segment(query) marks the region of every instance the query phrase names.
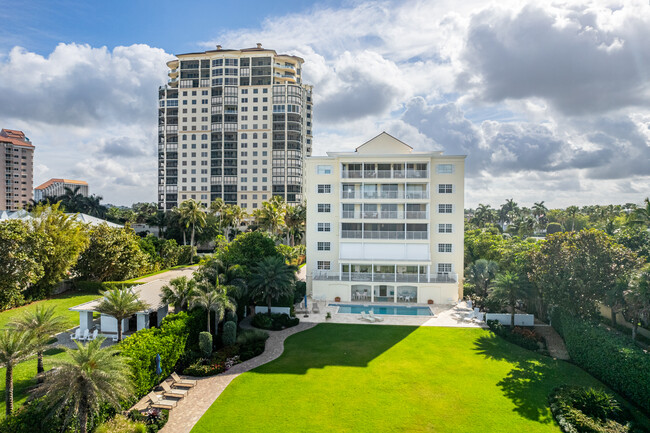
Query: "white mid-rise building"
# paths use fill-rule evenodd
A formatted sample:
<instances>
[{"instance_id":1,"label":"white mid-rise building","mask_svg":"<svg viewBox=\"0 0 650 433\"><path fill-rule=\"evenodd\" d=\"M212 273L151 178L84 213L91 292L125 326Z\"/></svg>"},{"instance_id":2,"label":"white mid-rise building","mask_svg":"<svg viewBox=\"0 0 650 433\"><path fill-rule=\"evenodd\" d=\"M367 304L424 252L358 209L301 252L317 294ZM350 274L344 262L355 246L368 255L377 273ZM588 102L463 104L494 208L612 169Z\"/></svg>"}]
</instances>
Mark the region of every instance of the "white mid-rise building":
<instances>
[{"instance_id":1,"label":"white mid-rise building","mask_svg":"<svg viewBox=\"0 0 650 433\"><path fill-rule=\"evenodd\" d=\"M305 191L307 210L306 236L307 250L307 289L315 298L346 302L426 303L449 304L462 298L462 276L464 265L464 156L446 156L440 151L416 152L409 146L384 132L351 152L328 152L327 156L307 157L305 169Z\"/></svg>"}]
</instances>

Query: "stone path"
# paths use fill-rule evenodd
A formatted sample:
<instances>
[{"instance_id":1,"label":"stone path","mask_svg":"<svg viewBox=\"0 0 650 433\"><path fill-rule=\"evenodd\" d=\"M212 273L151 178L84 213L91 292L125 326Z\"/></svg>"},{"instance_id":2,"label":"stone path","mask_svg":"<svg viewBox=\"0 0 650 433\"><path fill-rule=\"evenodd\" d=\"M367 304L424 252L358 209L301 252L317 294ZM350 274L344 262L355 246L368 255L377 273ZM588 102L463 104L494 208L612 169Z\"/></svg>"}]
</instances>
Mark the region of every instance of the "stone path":
<instances>
[{"instance_id":1,"label":"stone path","mask_svg":"<svg viewBox=\"0 0 650 433\"><path fill-rule=\"evenodd\" d=\"M202 378L196 378L197 382L196 386L192 388L186 397L179 401L176 407L170 411L169 421L160 433L188 433L234 378L243 373L278 358L283 352L285 339L291 335L312 328L316 324L300 322L297 326L281 331L267 331L270 336L266 343L265 351L261 355L236 365L229 370L219 375Z\"/></svg>"},{"instance_id":2,"label":"stone path","mask_svg":"<svg viewBox=\"0 0 650 433\"><path fill-rule=\"evenodd\" d=\"M552 326L548 325L536 325L534 330L545 338L548 350L551 357L563 360L571 360L564 342L562 338Z\"/></svg>"}]
</instances>

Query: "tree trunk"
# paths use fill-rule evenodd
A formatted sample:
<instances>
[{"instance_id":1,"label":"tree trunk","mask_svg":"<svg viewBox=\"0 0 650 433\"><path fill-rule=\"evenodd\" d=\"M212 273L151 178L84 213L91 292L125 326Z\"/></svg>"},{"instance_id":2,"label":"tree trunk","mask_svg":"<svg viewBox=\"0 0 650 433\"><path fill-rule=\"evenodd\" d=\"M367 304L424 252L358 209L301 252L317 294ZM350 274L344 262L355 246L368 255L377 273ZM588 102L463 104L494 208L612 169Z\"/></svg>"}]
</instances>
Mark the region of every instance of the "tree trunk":
<instances>
[{"instance_id":1,"label":"tree trunk","mask_svg":"<svg viewBox=\"0 0 650 433\"><path fill-rule=\"evenodd\" d=\"M6 366L6 382L5 389L6 415L10 415L13 410L14 397L13 392L13 363L9 362Z\"/></svg>"},{"instance_id":2,"label":"tree trunk","mask_svg":"<svg viewBox=\"0 0 650 433\"><path fill-rule=\"evenodd\" d=\"M118 319L117 318L117 323L118 341L119 343L122 339L122 320Z\"/></svg>"},{"instance_id":3,"label":"tree trunk","mask_svg":"<svg viewBox=\"0 0 650 433\"><path fill-rule=\"evenodd\" d=\"M43 374L44 372L43 357L43 351L38 351L37 354L37 382L41 384L44 380Z\"/></svg>"},{"instance_id":4,"label":"tree trunk","mask_svg":"<svg viewBox=\"0 0 650 433\"><path fill-rule=\"evenodd\" d=\"M80 408L79 416L80 432L81 433L87 433L87 428L88 414L86 409L84 405L82 404Z\"/></svg>"},{"instance_id":5,"label":"tree trunk","mask_svg":"<svg viewBox=\"0 0 650 433\"><path fill-rule=\"evenodd\" d=\"M193 222L192 227L191 238L190 242L190 246L194 246L195 230L195 225Z\"/></svg>"},{"instance_id":6,"label":"tree trunk","mask_svg":"<svg viewBox=\"0 0 650 433\"><path fill-rule=\"evenodd\" d=\"M632 337L633 341L636 341L637 332L638 328L638 317L637 319L635 316L634 321L632 324Z\"/></svg>"},{"instance_id":7,"label":"tree trunk","mask_svg":"<svg viewBox=\"0 0 650 433\"><path fill-rule=\"evenodd\" d=\"M210 309L207 309L207 332L209 333L211 332L210 327Z\"/></svg>"},{"instance_id":8,"label":"tree trunk","mask_svg":"<svg viewBox=\"0 0 650 433\"><path fill-rule=\"evenodd\" d=\"M186 233L184 229L183 231L183 245L187 245L186 240Z\"/></svg>"},{"instance_id":9,"label":"tree trunk","mask_svg":"<svg viewBox=\"0 0 650 433\"><path fill-rule=\"evenodd\" d=\"M268 314L271 315L272 304L272 300L271 296L267 296L268 308Z\"/></svg>"},{"instance_id":10,"label":"tree trunk","mask_svg":"<svg viewBox=\"0 0 650 433\"><path fill-rule=\"evenodd\" d=\"M610 311L612 326L615 327L616 327L617 323L616 315L617 315L616 311L614 307L612 307L611 306Z\"/></svg>"},{"instance_id":11,"label":"tree trunk","mask_svg":"<svg viewBox=\"0 0 650 433\"><path fill-rule=\"evenodd\" d=\"M515 303L512 303L511 306L511 328L514 328L515 324Z\"/></svg>"}]
</instances>

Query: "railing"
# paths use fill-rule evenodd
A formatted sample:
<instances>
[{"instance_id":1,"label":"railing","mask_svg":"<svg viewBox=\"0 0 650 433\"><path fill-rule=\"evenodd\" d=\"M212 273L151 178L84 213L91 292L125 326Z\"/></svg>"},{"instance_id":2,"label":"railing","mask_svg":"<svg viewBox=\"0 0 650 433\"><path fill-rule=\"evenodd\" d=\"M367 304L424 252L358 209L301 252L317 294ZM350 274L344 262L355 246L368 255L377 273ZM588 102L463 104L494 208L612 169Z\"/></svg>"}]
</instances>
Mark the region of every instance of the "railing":
<instances>
[{"instance_id":1,"label":"railing","mask_svg":"<svg viewBox=\"0 0 650 433\"><path fill-rule=\"evenodd\" d=\"M385 178L401 179L406 178L428 178L428 170L353 170L344 170L342 172L342 178L364 178L368 179Z\"/></svg>"},{"instance_id":2,"label":"railing","mask_svg":"<svg viewBox=\"0 0 650 433\"><path fill-rule=\"evenodd\" d=\"M428 239L428 232L422 231L372 231L368 230L364 231L360 230L341 230L341 239L394 239L401 240L405 239L410 240L424 240Z\"/></svg>"},{"instance_id":3,"label":"railing","mask_svg":"<svg viewBox=\"0 0 650 433\"><path fill-rule=\"evenodd\" d=\"M314 280L345 281L380 282L395 282L426 283L457 283L459 276L455 273L443 273L421 274L389 273L353 272L314 271L312 275Z\"/></svg>"},{"instance_id":4,"label":"railing","mask_svg":"<svg viewBox=\"0 0 650 433\"><path fill-rule=\"evenodd\" d=\"M407 212L399 211L342 211L341 219L346 219L428 219L428 212L424 211L405 211Z\"/></svg>"},{"instance_id":5,"label":"railing","mask_svg":"<svg viewBox=\"0 0 650 433\"><path fill-rule=\"evenodd\" d=\"M358 191L341 191L341 199L417 199L429 199L429 191L379 191L375 192L365 191L366 192Z\"/></svg>"}]
</instances>

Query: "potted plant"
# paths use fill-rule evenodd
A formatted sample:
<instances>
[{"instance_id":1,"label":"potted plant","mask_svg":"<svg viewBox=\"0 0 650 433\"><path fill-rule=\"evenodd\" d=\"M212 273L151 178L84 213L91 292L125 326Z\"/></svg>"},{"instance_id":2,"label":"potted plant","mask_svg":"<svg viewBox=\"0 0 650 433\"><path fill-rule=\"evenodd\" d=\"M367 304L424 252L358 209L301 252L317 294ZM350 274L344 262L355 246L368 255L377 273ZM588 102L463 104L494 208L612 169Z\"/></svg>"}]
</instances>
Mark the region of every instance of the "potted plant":
<instances>
[{"instance_id":1,"label":"potted plant","mask_svg":"<svg viewBox=\"0 0 650 433\"><path fill-rule=\"evenodd\" d=\"M341 300L341 298L337 296L336 298L335 296L335 302L340 302Z\"/></svg>"},{"instance_id":2,"label":"potted plant","mask_svg":"<svg viewBox=\"0 0 650 433\"><path fill-rule=\"evenodd\" d=\"M332 319L330 318L332 317L330 312L327 312L326 314L326 318L325 316L326 320Z\"/></svg>"},{"instance_id":3,"label":"potted plant","mask_svg":"<svg viewBox=\"0 0 650 433\"><path fill-rule=\"evenodd\" d=\"M431 299L430 298L427 302L427 304L434 304L434 301Z\"/></svg>"}]
</instances>

